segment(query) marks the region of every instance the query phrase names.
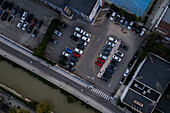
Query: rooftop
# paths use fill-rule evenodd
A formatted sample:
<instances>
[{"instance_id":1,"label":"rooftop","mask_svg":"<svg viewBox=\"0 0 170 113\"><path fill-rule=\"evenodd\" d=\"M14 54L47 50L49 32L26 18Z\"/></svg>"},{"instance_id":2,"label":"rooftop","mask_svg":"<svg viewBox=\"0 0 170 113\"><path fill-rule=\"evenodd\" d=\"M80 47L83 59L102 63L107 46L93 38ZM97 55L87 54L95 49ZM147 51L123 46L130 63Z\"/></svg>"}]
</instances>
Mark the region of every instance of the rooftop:
<instances>
[{"instance_id":1,"label":"rooftop","mask_svg":"<svg viewBox=\"0 0 170 113\"><path fill-rule=\"evenodd\" d=\"M68 5L77 10L78 10L82 13L88 16L89 16L93 8L97 1L98 0L69 0L68 3Z\"/></svg>"},{"instance_id":2,"label":"rooftop","mask_svg":"<svg viewBox=\"0 0 170 113\"><path fill-rule=\"evenodd\" d=\"M170 64L164 60L152 54L149 54L149 55L139 72L136 78L136 80L137 80L150 87L161 93L162 93L165 88L167 84L170 80L170 75L169 77L170 69Z\"/></svg>"},{"instance_id":3,"label":"rooftop","mask_svg":"<svg viewBox=\"0 0 170 113\"><path fill-rule=\"evenodd\" d=\"M57 6L61 7L65 4L66 0L49 0L47 1Z\"/></svg>"},{"instance_id":4,"label":"rooftop","mask_svg":"<svg viewBox=\"0 0 170 113\"><path fill-rule=\"evenodd\" d=\"M162 19L163 21L169 24L170 24L170 7L169 7L166 12Z\"/></svg>"}]
</instances>

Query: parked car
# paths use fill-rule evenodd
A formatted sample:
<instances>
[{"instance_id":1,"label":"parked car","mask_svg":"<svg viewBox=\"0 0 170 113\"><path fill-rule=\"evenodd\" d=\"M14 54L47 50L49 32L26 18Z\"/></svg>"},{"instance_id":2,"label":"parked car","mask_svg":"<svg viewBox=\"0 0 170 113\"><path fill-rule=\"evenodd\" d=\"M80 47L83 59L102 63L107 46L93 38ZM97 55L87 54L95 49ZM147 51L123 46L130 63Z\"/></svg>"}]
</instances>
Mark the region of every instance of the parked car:
<instances>
[{"instance_id":1,"label":"parked car","mask_svg":"<svg viewBox=\"0 0 170 113\"><path fill-rule=\"evenodd\" d=\"M95 64L100 67L102 67L103 64L97 61L95 61Z\"/></svg>"},{"instance_id":2,"label":"parked car","mask_svg":"<svg viewBox=\"0 0 170 113\"><path fill-rule=\"evenodd\" d=\"M67 65L66 68L70 71L74 71L76 69L71 65Z\"/></svg>"},{"instance_id":3,"label":"parked car","mask_svg":"<svg viewBox=\"0 0 170 113\"><path fill-rule=\"evenodd\" d=\"M25 31L26 30L28 25L29 25L28 22L25 22L22 27L22 30Z\"/></svg>"},{"instance_id":4,"label":"parked car","mask_svg":"<svg viewBox=\"0 0 170 113\"><path fill-rule=\"evenodd\" d=\"M31 36L34 38L35 37L36 37L39 31L38 29L34 29L34 30Z\"/></svg>"},{"instance_id":5,"label":"parked car","mask_svg":"<svg viewBox=\"0 0 170 113\"><path fill-rule=\"evenodd\" d=\"M87 38L91 38L91 34L90 34L85 31L84 30L83 35L87 37Z\"/></svg>"},{"instance_id":6,"label":"parked car","mask_svg":"<svg viewBox=\"0 0 170 113\"><path fill-rule=\"evenodd\" d=\"M80 54L79 54L75 52L74 51L73 56L77 56L75 57L80 58Z\"/></svg>"},{"instance_id":7,"label":"parked car","mask_svg":"<svg viewBox=\"0 0 170 113\"><path fill-rule=\"evenodd\" d=\"M107 12L106 17L109 18L112 14L113 12L110 8Z\"/></svg>"},{"instance_id":8,"label":"parked car","mask_svg":"<svg viewBox=\"0 0 170 113\"><path fill-rule=\"evenodd\" d=\"M125 82L125 78L126 77L122 76L119 82L121 84L123 84Z\"/></svg>"},{"instance_id":9,"label":"parked car","mask_svg":"<svg viewBox=\"0 0 170 113\"><path fill-rule=\"evenodd\" d=\"M9 3L8 2L7 8L10 10L13 8L14 4L13 2Z\"/></svg>"},{"instance_id":10,"label":"parked car","mask_svg":"<svg viewBox=\"0 0 170 113\"><path fill-rule=\"evenodd\" d=\"M107 45L106 46L105 44L104 49L110 52L112 49L113 48Z\"/></svg>"},{"instance_id":11,"label":"parked car","mask_svg":"<svg viewBox=\"0 0 170 113\"><path fill-rule=\"evenodd\" d=\"M24 11L21 7L18 11L18 15L17 13L18 17L21 17L23 14Z\"/></svg>"},{"instance_id":12,"label":"parked car","mask_svg":"<svg viewBox=\"0 0 170 113\"><path fill-rule=\"evenodd\" d=\"M38 21L36 25L36 27L40 29L43 23L43 21Z\"/></svg>"},{"instance_id":13,"label":"parked car","mask_svg":"<svg viewBox=\"0 0 170 113\"><path fill-rule=\"evenodd\" d=\"M50 38L49 37L49 41L53 43L53 44L57 44L59 42L57 40Z\"/></svg>"},{"instance_id":14,"label":"parked car","mask_svg":"<svg viewBox=\"0 0 170 113\"><path fill-rule=\"evenodd\" d=\"M62 36L62 33L60 31L56 30L53 32L59 36Z\"/></svg>"},{"instance_id":15,"label":"parked car","mask_svg":"<svg viewBox=\"0 0 170 113\"><path fill-rule=\"evenodd\" d=\"M121 17L121 21L120 19L119 25L123 25L123 23L125 19L125 17Z\"/></svg>"},{"instance_id":16,"label":"parked car","mask_svg":"<svg viewBox=\"0 0 170 113\"><path fill-rule=\"evenodd\" d=\"M101 78L103 80L106 82L111 78L111 74L110 74L106 72L105 72Z\"/></svg>"},{"instance_id":17,"label":"parked car","mask_svg":"<svg viewBox=\"0 0 170 113\"><path fill-rule=\"evenodd\" d=\"M75 63L76 62L78 61L78 58L75 56L70 56L70 60Z\"/></svg>"},{"instance_id":18,"label":"parked car","mask_svg":"<svg viewBox=\"0 0 170 113\"><path fill-rule=\"evenodd\" d=\"M73 52L71 49L67 48L65 48L65 50L67 53L72 54Z\"/></svg>"},{"instance_id":19,"label":"parked car","mask_svg":"<svg viewBox=\"0 0 170 113\"><path fill-rule=\"evenodd\" d=\"M120 65L119 64L119 62L113 59L111 60L111 64L112 64L116 66Z\"/></svg>"},{"instance_id":20,"label":"parked car","mask_svg":"<svg viewBox=\"0 0 170 113\"><path fill-rule=\"evenodd\" d=\"M107 39L111 42L115 43L116 44L117 43L117 39L112 37L110 37Z\"/></svg>"},{"instance_id":21,"label":"parked car","mask_svg":"<svg viewBox=\"0 0 170 113\"><path fill-rule=\"evenodd\" d=\"M8 22L12 23L15 17L16 16L12 15L8 18Z\"/></svg>"},{"instance_id":22,"label":"parked car","mask_svg":"<svg viewBox=\"0 0 170 113\"><path fill-rule=\"evenodd\" d=\"M99 57L98 56L97 61L103 64L105 63L105 60Z\"/></svg>"},{"instance_id":23,"label":"parked car","mask_svg":"<svg viewBox=\"0 0 170 113\"><path fill-rule=\"evenodd\" d=\"M118 22L120 18L120 15L117 15L115 18L115 23L119 23Z\"/></svg>"},{"instance_id":24,"label":"parked car","mask_svg":"<svg viewBox=\"0 0 170 113\"><path fill-rule=\"evenodd\" d=\"M106 72L112 75L114 72L114 71L107 67L106 70Z\"/></svg>"},{"instance_id":25,"label":"parked car","mask_svg":"<svg viewBox=\"0 0 170 113\"><path fill-rule=\"evenodd\" d=\"M82 40L87 41L85 42L90 42L90 39L84 36L82 36Z\"/></svg>"},{"instance_id":26,"label":"parked car","mask_svg":"<svg viewBox=\"0 0 170 113\"><path fill-rule=\"evenodd\" d=\"M106 41L106 44L112 47L114 47L114 44L112 42L108 41Z\"/></svg>"},{"instance_id":27,"label":"parked car","mask_svg":"<svg viewBox=\"0 0 170 113\"><path fill-rule=\"evenodd\" d=\"M30 25L27 30L28 35L30 33L31 33L34 27L35 26Z\"/></svg>"},{"instance_id":28,"label":"parked car","mask_svg":"<svg viewBox=\"0 0 170 113\"><path fill-rule=\"evenodd\" d=\"M59 60L59 64L63 66L66 66L66 62L62 60Z\"/></svg>"},{"instance_id":29,"label":"parked car","mask_svg":"<svg viewBox=\"0 0 170 113\"><path fill-rule=\"evenodd\" d=\"M126 27L128 23L128 21L125 21L122 27L125 28L126 28Z\"/></svg>"},{"instance_id":30,"label":"parked car","mask_svg":"<svg viewBox=\"0 0 170 113\"><path fill-rule=\"evenodd\" d=\"M128 69L130 68L127 68L124 73L123 76L126 77L127 77L128 74L130 70Z\"/></svg>"},{"instance_id":31,"label":"parked car","mask_svg":"<svg viewBox=\"0 0 170 113\"><path fill-rule=\"evenodd\" d=\"M139 26L137 27L135 32L137 33L135 34L138 34L142 32L142 26Z\"/></svg>"},{"instance_id":32,"label":"parked car","mask_svg":"<svg viewBox=\"0 0 170 113\"><path fill-rule=\"evenodd\" d=\"M83 48L85 48L83 44L78 43L77 46L78 49L83 50L85 49Z\"/></svg>"},{"instance_id":33,"label":"parked car","mask_svg":"<svg viewBox=\"0 0 170 113\"><path fill-rule=\"evenodd\" d=\"M68 62L68 57L67 57L63 55L59 56L60 60L62 60Z\"/></svg>"},{"instance_id":34,"label":"parked car","mask_svg":"<svg viewBox=\"0 0 170 113\"><path fill-rule=\"evenodd\" d=\"M105 60L107 59L107 56L106 56L102 54L100 54L99 57Z\"/></svg>"},{"instance_id":35,"label":"parked car","mask_svg":"<svg viewBox=\"0 0 170 113\"><path fill-rule=\"evenodd\" d=\"M17 25L18 28L21 28L24 22L23 20L20 20L18 24Z\"/></svg>"},{"instance_id":36,"label":"parked car","mask_svg":"<svg viewBox=\"0 0 170 113\"><path fill-rule=\"evenodd\" d=\"M5 21L9 14L10 13L6 12L2 15L1 20L4 21Z\"/></svg>"},{"instance_id":37,"label":"parked car","mask_svg":"<svg viewBox=\"0 0 170 113\"><path fill-rule=\"evenodd\" d=\"M73 35L72 34L71 39L77 42L79 41L79 38Z\"/></svg>"},{"instance_id":38,"label":"parked car","mask_svg":"<svg viewBox=\"0 0 170 113\"><path fill-rule=\"evenodd\" d=\"M117 69L117 68L114 64L110 63L108 66L111 70L116 71Z\"/></svg>"},{"instance_id":39,"label":"parked car","mask_svg":"<svg viewBox=\"0 0 170 113\"><path fill-rule=\"evenodd\" d=\"M132 21L131 21L127 28L128 28L130 31L132 27L134 22Z\"/></svg>"},{"instance_id":40,"label":"parked car","mask_svg":"<svg viewBox=\"0 0 170 113\"><path fill-rule=\"evenodd\" d=\"M59 27L65 28L66 26L64 23L59 21L58 24Z\"/></svg>"},{"instance_id":41,"label":"parked car","mask_svg":"<svg viewBox=\"0 0 170 113\"><path fill-rule=\"evenodd\" d=\"M75 27L75 31L80 32L78 33L83 33L84 30L78 27Z\"/></svg>"},{"instance_id":42,"label":"parked car","mask_svg":"<svg viewBox=\"0 0 170 113\"><path fill-rule=\"evenodd\" d=\"M4 0L0 0L0 5L1 5Z\"/></svg>"},{"instance_id":43,"label":"parked car","mask_svg":"<svg viewBox=\"0 0 170 113\"><path fill-rule=\"evenodd\" d=\"M64 51L63 50L62 55L63 55L67 57L70 57L70 54Z\"/></svg>"},{"instance_id":44,"label":"parked car","mask_svg":"<svg viewBox=\"0 0 170 113\"><path fill-rule=\"evenodd\" d=\"M139 25L136 23L134 23L132 27L132 31L135 31Z\"/></svg>"},{"instance_id":45,"label":"parked car","mask_svg":"<svg viewBox=\"0 0 170 113\"><path fill-rule=\"evenodd\" d=\"M6 10L9 3L10 2L6 1L2 4L1 9Z\"/></svg>"},{"instance_id":46,"label":"parked car","mask_svg":"<svg viewBox=\"0 0 170 113\"><path fill-rule=\"evenodd\" d=\"M83 51L77 48L75 48L74 51L81 55L82 53L83 55Z\"/></svg>"},{"instance_id":47,"label":"parked car","mask_svg":"<svg viewBox=\"0 0 170 113\"><path fill-rule=\"evenodd\" d=\"M121 61L121 58L120 58L115 55L113 55L113 59L114 59L119 62Z\"/></svg>"},{"instance_id":48,"label":"parked car","mask_svg":"<svg viewBox=\"0 0 170 113\"><path fill-rule=\"evenodd\" d=\"M20 7L16 6L12 9L12 14L14 15L18 12L19 8Z\"/></svg>"},{"instance_id":49,"label":"parked car","mask_svg":"<svg viewBox=\"0 0 170 113\"><path fill-rule=\"evenodd\" d=\"M81 39L79 42L81 44L85 46L87 45L87 42Z\"/></svg>"},{"instance_id":50,"label":"parked car","mask_svg":"<svg viewBox=\"0 0 170 113\"><path fill-rule=\"evenodd\" d=\"M70 60L69 59L68 64L69 64L73 66L75 66L75 62L73 62Z\"/></svg>"},{"instance_id":51,"label":"parked car","mask_svg":"<svg viewBox=\"0 0 170 113\"><path fill-rule=\"evenodd\" d=\"M118 50L117 49L115 54L120 57L123 57L125 55L123 53Z\"/></svg>"},{"instance_id":52,"label":"parked car","mask_svg":"<svg viewBox=\"0 0 170 113\"><path fill-rule=\"evenodd\" d=\"M22 15L21 19L25 21L29 13L26 11L24 11Z\"/></svg>"},{"instance_id":53,"label":"parked car","mask_svg":"<svg viewBox=\"0 0 170 113\"><path fill-rule=\"evenodd\" d=\"M74 32L74 36L76 36L80 38L81 38L81 34L80 34L76 32Z\"/></svg>"},{"instance_id":54,"label":"parked car","mask_svg":"<svg viewBox=\"0 0 170 113\"><path fill-rule=\"evenodd\" d=\"M34 17L34 15L33 14L29 14L28 19L27 17L26 22L30 23Z\"/></svg>"},{"instance_id":55,"label":"parked car","mask_svg":"<svg viewBox=\"0 0 170 113\"><path fill-rule=\"evenodd\" d=\"M141 38L143 36L146 30L145 28L142 28L142 32L140 34Z\"/></svg>"},{"instance_id":56,"label":"parked car","mask_svg":"<svg viewBox=\"0 0 170 113\"><path fill-rule=\"evenodd\" d=\"M31 23L32 26L35 26L37 21L37 18L34 18Z\"/></svg>"},{"instance_id":57,"label":"parked car","mask_svg":"<svg viewBox=\"0 0 170 113\"><path fill-rule=\"evenodd\" d=\"M121 48L127 51L128 49L128 47L126 45L122 44L120 44L120 48Z\"/></svg>"},{"instance_id":58,"label":"parked car","mask_svg":"<svg viewBox=\"0 0 170 113\"><path fill-rule=\"evenodd\" d=\"M110 17L110 20L113 21L116 15L116 13L114 11Z\"/></svg>"},{"instance_id":59,"label":"parked car","mask_svg":"<svg viewBox=\"0 0 170 113\"><path fill-rule=\"evenodd\" d=\"M0 9L0 15L1 15L3 11Z\"/></svg>"}]
</instances>

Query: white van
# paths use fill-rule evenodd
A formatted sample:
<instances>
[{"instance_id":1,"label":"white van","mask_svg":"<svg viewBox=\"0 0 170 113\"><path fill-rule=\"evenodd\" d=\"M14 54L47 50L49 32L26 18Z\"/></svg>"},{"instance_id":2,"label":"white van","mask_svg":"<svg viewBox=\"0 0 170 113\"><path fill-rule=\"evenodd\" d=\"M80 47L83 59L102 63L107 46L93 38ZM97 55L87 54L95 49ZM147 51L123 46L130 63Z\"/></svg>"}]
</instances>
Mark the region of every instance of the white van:
<instances>
[{"instance_id":1,"label":"white van","mask_svg":"<svg viewBox=\"0 0 170 113\"><path fill-rule=\"evenodd\" d=\"M110 17L110 20L113 21L116 15L116 13L114 11Z\"/></svg>"}]
</instances>

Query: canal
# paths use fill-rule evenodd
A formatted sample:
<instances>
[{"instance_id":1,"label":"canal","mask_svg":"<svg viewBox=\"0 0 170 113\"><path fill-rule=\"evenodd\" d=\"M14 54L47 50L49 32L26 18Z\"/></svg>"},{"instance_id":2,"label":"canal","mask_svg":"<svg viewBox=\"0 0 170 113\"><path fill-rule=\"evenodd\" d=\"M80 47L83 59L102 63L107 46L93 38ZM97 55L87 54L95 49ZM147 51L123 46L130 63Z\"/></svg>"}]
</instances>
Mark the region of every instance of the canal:
<instances>
[{"instance_id":1,"label":"canal","mask_svg":"<svg viewBox=\"0 0 170 113\"><path fill-rule=\"evenodd\" d=\"M42 82L36 78L30 75L26 72L21 69L13 67L12 65L4 61L0 61L0 83L2 83L17 91L32 100L39 102L47 102L52 109L55 113L93 113L95 112L91 110L86 108L79 103L76 102L76 103L69 104L67 101L67 97L63 94L61 93L59 89L54 89L47 85Z\"/></svg>"}]
</instances>

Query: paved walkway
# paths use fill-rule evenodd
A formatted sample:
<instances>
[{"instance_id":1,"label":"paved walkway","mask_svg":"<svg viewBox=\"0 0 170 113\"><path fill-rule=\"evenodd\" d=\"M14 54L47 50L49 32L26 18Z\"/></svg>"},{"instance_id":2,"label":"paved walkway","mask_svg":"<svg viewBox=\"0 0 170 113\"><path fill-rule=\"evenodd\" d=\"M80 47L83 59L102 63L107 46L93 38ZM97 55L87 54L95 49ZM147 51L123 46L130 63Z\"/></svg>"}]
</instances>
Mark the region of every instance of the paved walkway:
<instances>
[{"instance_id":1,"label":"paved walkway","mask_svg":"<svg viewBox=\"0 0 170 113\"><path fill-rule=\"evenodd\" d=\"M11 54L7 52L0 49L0 54L22 66L32 71L38 75L54 84L63 89L80 99L89 104L100 111L106 113L115 113L112 110L103 105L103 103L100 103L98 102L94 99L90 97L86 94L85 94L81 91L78 90L73 87L72 87L66 83L65 83L62 81L60 81L45 73L43 71L36 67L31 64L34 62L30 61L29 63L20 59L17 58ZM29 50L10 40L5 37L0 36L0 41L13 48L28 56L33 59L51 69L61 74L69 79L70 79L80 85L86 89L87 88L93 87L92 85L85 81L74 75L72 75L68 72L66 72L62 69L55 66L52 66L48 64L42 60L34 56L32 56L32 52ZM104 95L104 92L103 93Z\"/></svg>"}]
</instances>

